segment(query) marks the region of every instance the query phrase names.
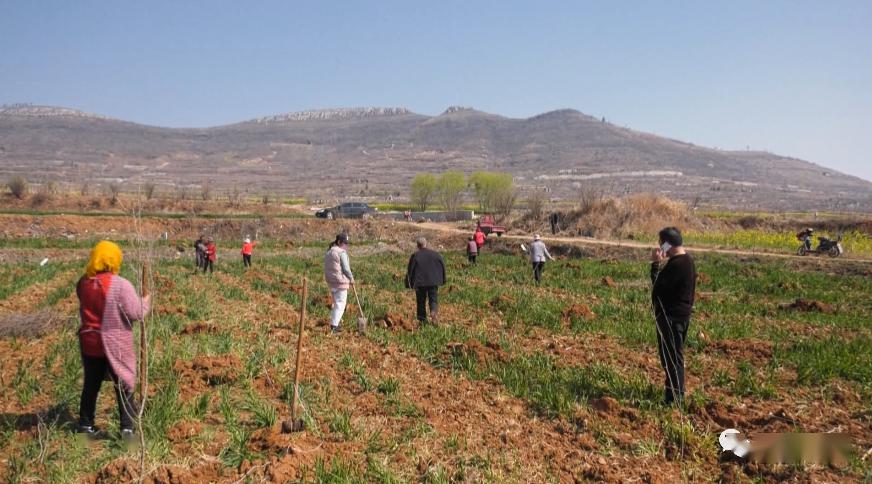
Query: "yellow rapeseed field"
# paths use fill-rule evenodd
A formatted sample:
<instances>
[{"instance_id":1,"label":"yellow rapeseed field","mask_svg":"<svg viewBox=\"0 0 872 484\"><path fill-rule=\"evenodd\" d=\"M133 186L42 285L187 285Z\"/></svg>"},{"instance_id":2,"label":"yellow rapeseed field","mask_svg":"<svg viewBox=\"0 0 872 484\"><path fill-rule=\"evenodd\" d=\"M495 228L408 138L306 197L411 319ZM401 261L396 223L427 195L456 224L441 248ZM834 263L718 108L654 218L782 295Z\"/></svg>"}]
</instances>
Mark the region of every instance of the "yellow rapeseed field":
<instances>
[{"instance_id":1,"label":"yellow rapeseed field","mask_svg":"<svg viewBox=\"0 0 872 484\"><path fill-rule=\"evenodd\" d=\"M739 230L730 232L708 231L687 231L684 235L685 240L688 245L704 245L742 249L768 249L787 252L793 252L801 245L794 233L784 232L776 232L760 230ZM857 231L853 231L842 234L842 243L846 254L854 256L872 256L872 237ZM817 233L815 237L815 247L817 244L816 236L836 237L836 234Z\"/></svg>"}]
</instances>

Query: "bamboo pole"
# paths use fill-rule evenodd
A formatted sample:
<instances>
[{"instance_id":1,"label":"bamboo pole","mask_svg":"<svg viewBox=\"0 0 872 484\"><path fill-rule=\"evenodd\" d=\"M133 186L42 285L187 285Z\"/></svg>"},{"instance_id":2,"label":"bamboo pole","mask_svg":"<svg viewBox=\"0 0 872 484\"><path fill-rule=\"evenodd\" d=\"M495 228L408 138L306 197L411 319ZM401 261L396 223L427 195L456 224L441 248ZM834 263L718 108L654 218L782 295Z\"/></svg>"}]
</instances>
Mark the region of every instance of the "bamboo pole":
<instances>
[{"instance_id":1,"label":"bamboo pole","mask_svg":"<svg viewBox=\"0 0 872 484\"><path fill-rule=\"evenodd\" d=\"M144 316L140 322L141 326L140 339L140 367L139 369L140 397L143 402L146 396L147 362L147 340L145 319ZM142 282L141 286L142 290L142 297L148 296L148 287L147 283L148 279L148 266L145 262L142 267Z\"/></svg>"},{"instance_id":2,"label":"bamboo pole","mask_svg":"<svg viewBox=\"0 0 872 484\"><path fill-rule=\"evenodd\" d=\"M299 385L301 365L301 358L303 342L303 337L306 314L307 295L308 291L307 282L307 278L304 276L303 283L298 335L296 359L294 378L294 391L292 399L291 412L293 421L297 421L297 404L299 397Z\"/></svg>"}]
</instances>

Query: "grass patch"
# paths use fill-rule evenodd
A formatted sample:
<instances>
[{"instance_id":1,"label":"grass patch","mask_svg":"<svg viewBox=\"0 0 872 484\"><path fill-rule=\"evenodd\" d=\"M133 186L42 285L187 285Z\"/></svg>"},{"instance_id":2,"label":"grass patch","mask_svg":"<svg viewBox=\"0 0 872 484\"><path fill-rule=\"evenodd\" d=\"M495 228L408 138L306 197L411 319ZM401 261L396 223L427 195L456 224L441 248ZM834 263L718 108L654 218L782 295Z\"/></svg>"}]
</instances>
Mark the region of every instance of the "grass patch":
<instances>
[{"instance_id":1,"label":"grass patch","mask_svg":"<svg viewBox=\"0 0 872 484\"><path fill-rule=\"evenodd\" d=\"M869 362L869 355L872 355L872 338L861 336L850 340L846 340L838 337L832 337L822 340L805 339L789 346L780 353L780 357L796 366L798 382L804 384L823 384L836 377L854 381L867 386L872 385L872 366Z\"/></svg>"}]
</instances>

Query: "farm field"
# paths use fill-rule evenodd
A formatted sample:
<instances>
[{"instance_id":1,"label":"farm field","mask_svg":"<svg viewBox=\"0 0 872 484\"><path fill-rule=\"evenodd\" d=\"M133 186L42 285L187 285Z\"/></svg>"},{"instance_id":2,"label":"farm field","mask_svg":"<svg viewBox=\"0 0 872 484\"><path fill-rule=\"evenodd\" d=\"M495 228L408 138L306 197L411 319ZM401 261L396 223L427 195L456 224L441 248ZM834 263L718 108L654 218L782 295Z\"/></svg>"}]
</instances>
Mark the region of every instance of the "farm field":
<instances>
[{"instance_id":1,"label":"farm field","mask_svg":"<svg viewBox=\"0 0 872 484\"><path fill-rule=\"evenodd\" d=\"M402 278L417 226L299 220L286 222L255 251L253 270L243 271L235 236L218 237L221 251L214 275L194 274L190 255L176 255L172 241L144 245L128 233L116 233L126 251L122 275L135 282L144 257L153 259L148 285L156 300L149 320L149 396L144 418L146 482L492 482L788 480L861 481L872 478L867 451L872 445L872 267L866 262L697 253L700 276L696 310L687 339L688 400L686 409L663 406L660 368L650 307L647 254L640 249L552 247L559 260L547 266L543 286L533 287L527 263L511 244L498 243L481 255L477 267L466 266L462 235L434 232L434 245L444 247L449 281L440 294L440 325L419 327L414 320L414 293L403 288ZM105 384L97 413L104 437L89 443L74 434L81 383L74 286L93 240L23 239L4 241L0 275L0 323L27 315L52 314L51 326L38 334L5 335L0 341L0 474L5 482L126 482L140 478L140 451L119 444L114 396ZM845 468L767 466L720 461L717 435L730 426L746 432L844 432L850 436L856 451ZM333 234L344 227L352 234L351 260L370 325L365 336L352 330L358 314L350 300L339 336L328 332L329 293L323 281L321 256ZM309 280L301 388L306 432L281 435L278 424L289 417L302 277ZM38 265L43 252L53 256L45 266Z\"/></svg>"}]
</instances>

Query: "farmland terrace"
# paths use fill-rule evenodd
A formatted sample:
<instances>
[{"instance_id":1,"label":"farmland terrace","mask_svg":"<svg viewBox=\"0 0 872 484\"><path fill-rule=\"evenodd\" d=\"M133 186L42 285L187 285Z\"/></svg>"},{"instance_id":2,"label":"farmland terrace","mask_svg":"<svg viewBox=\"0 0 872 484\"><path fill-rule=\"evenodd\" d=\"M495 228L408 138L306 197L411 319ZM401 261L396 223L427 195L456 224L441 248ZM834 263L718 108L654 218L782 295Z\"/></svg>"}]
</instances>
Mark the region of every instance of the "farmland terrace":
<instances>
[{"instance_id":1,"label":"farmland terrace","mask_svg":"<svg viewBox=\"0 0 872 484\"><path fill-rule=\"evenodd\" d=\"M349 304L340 336L327 331L329 296L321 275L321 255L340 222L299 222L255 251L253 270L244 271L235 249L237 227L228 227L214 276L195 275L189 255L123 234L126 256L122 275L135 281L143 261L150 258L154 309L147 322L149 342L149 398L143 424L147 444L145 466L140 468L139 452L117 444L113 394L107 388L99 401L98 422L104 429L102 438L88 443L74 434L81 378L73 287L87 256L86 247L62 246L55 238L32 251L53 251L46 265L13 260L0 263L0 354L0 473L7 480L130 482L146 471L146 482L327 481L431 482L482 481L537 482L583 480L627 481L794 480L861 481L870 471L861 456L872 444L869 415L872 339L872 278L852 272L858 263L829 261L825 271L815 262L698 253L698 303L688 339L688 408L663 407L644 253L640 249L553 248L563 256L547 267L542 287L532 287L527 263L512 245L497 243L484 251L477 267L467 267L460 234L432 231L435 245L444 247L449 281L442 290L441 324L420 327L414 320L414 296L401 285L411 241L421 229L407 223L385 228L368 221L346 227L360 234L350 253L370 328L364 336L351 330L358 313ZM845 467L773 467L720 460L716 434L729 426L748 432L845 432L858 452ZM284 435L276 429L289 414L303 277L308 277L307 321L301 367L304 432ZM39 330L15 325L27 316Z\"/></svg>"}]
</instances>

